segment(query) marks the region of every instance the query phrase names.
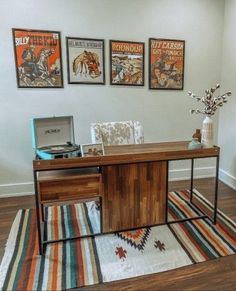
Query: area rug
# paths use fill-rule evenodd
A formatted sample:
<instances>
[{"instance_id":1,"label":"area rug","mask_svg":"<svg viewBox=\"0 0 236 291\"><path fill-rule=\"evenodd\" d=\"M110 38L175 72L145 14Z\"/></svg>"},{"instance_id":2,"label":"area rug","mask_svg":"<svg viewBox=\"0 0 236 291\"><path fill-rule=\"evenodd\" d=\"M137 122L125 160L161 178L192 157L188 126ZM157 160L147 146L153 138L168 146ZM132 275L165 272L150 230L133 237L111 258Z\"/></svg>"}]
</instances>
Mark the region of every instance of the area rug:
<instances>
[{"instance_id":1,"label":"area rug","mask_svg":"<svg viewBox=\"0 0 236 291\"><path fill-rule=\"evenodd\" d=\"M4 255L0 268L0 290L54 290L67 289L138 276L165 271L229 255L236 254L236 223L219 211L217 224L213 225L209 219L198 219L192 221L152 227L106 235L101 235L94 238L80 239L47 245L45 256L38 256L38 249L35 216L35 210L27 209L18 212L11 229ZM99 230L97 225L93 220L99 214L96 204L85 204L81 206L68 206L52 207L47 209L46 216L49 222L50 239L57 238L63 235L83 234ZM189 204L189 191L170 192L168 210L169 220L173 220L202 215L202 209L212 214L212 204L203 197L200 193L194 190L194 205Z\"/></svg>"}]
</instances>

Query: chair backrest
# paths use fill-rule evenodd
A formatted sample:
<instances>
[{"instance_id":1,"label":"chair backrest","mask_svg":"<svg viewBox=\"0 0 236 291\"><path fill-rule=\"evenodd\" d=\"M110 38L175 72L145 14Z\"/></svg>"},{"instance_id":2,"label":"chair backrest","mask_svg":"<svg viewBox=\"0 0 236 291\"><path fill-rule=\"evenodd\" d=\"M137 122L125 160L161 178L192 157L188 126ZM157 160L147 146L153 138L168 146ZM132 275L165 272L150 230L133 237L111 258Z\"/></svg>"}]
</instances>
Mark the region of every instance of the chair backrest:
<instances>
[{"instance_id":1,"label":"chair backrest","mask_svg":"<svg viewBox=\"0 0 236 291\"><path fill-rule=\"evenodd\" d=\"M136 121L119 121L117 122L92 123L90 128L91 136L92 143L99 143L101 142L105 145L111 145L132 144L139 144L144 143L144 139L143 130L141 125L140 122Z\"/></svg>"}]
</instances>

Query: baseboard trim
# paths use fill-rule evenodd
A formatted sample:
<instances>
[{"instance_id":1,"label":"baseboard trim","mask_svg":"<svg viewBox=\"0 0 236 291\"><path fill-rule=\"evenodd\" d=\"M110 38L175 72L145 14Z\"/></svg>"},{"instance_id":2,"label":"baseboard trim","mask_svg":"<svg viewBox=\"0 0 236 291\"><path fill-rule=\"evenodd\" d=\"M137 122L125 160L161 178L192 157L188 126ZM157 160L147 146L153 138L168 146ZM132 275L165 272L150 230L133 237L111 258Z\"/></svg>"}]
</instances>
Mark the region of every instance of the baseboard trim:
<instances>
[{"instance_id":1,"label":"baseboard trim","mask_svg":"<svg viewBox=\"0 0 236 291\"><path fill-rule=\"evenodd\" d=\"M33 182L24 182L26 183L4 184L0 185L0 198L33 195L34 193L34 187ZM183 169L171 170L169 172L169 180L171 181L186 180L190 179L190 175L191 169L189 168L185 168L187 169ZM199 178L205 178L214 177L215 173L215 167L203 167L199 168L195 168L194 171L194 178L198 179ZM220 168L219 173L219 179L227 185L235 190L236 190L236 177L235 177L231 175L227 172Z\"/></svg>"},{"instance_id":2,"label":"baseboard trim","mask_svg":"<svg viewBox=\"0 0 236 291\"><path fill-rule=\"evenodd\" d=\"M231 175L227 172L222 169L220 169L219 172L219 179L224 183L233 189L236 190L236 177L235 177Z\"/></svg>"},{"instance_id":3,"label":"baseboard trim","mask_svg":"<svg viewBox=\"0 0 236 291\"><path fill-rule=\"evenodd\" d=\"M189 168L185 168L187 169L183 169L171 170L169 172L169 181L176 181L183 180L187 180L191 178L191 169ZM200 167L198 168L194 168L194 179L205 178L214 177L215 175L215 167Z\"/></svg>"},{"instance_id":4,"label":"baseboard trim","mask_svg":"<svg viewBox=\"0 0 236 291\"><path fill-rule=\"evenodd\" d=\"M33 182L27 182L23 183L7 184L1 184L0 187L0 198L14 197L19 196L24 196L33 195L34 191L34 187Z\"/></svg>"},{"instance_id":5,"label":"baseboard trim","mask_svg":"<svg viewBox=\"0 0 236 291\"><path fill-rule=\"evenodd\" d=\"M33 182L24 182L26 183L5 184L0 185L0 198L11 197L22 196L33 195L34 193L34 186ZM180 169L170 170L169 173L169 180L171 181L186 180L190 179L190 175L191 169L189 168L185 168L187 169ZM213 177L215 174L215 167L200 167L194 169L194 178L204 178Z\"/></svg>"}]
</instances>

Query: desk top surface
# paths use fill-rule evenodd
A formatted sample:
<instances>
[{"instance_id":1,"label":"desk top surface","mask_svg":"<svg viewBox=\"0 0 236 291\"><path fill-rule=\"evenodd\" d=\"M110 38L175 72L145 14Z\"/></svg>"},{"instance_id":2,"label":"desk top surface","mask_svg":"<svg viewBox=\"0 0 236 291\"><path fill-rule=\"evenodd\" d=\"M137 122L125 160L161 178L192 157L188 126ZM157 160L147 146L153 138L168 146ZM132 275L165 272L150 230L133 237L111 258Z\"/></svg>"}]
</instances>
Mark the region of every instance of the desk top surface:
<instances>
[{"instance_id":1,"label":"desk top surface","mask_svg":"<svg viewBox=\"0 0 236 291\"><path fill-rule=\"evenodd\" d=\"M140 162L157 161L179 160L186 159L196 158L215 157L219 156L220 148L216 146L210 148L206 148L190 150L188 148L189 141L180 141L176 142L172 142L152 143L125 145L111 146L105 146L104 148L105 156L86 157L64 158L60 159L46 160L33 160L33 170L43 170L64 169L86 167L101 166L119 164L123 164Z\"/></svg>"}]
</instances>

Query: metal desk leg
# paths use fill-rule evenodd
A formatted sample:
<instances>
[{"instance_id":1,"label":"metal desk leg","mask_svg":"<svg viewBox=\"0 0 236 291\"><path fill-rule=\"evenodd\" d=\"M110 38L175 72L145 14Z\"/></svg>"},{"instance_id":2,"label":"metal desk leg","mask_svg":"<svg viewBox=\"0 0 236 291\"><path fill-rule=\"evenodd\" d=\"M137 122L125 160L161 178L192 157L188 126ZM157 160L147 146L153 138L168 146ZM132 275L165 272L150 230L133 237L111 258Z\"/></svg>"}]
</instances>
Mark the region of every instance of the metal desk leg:
<instances>
[{"instance_id":1,"label":"metal desk leg","mask_svg":"<svg viewBox=\"0 0 236 291\"><path fill-rule=\"evenodd\" d=\"M214 212L213 221L215 225L217 221L217 213L218 197L218 184L219 168L219 156L217 156L216 159L216 170L215 185L215 190L214 205Z\"/></svg>"},{"instance_id":2,"label":"metal desk leg","mask_svg":"<svg viewBox=\"0 0 236 291\"><path fill-rule=\"evenodd\" d=\"M166 161L167 165L166 166L166 201L165 216L165 222L167 225L168 221L168 195L169 191L168 190L169 174L169 161Z\"/></svg>"},{"instance_id":3,"label":"metal desk leg","mask_svg":"<svg viewBox=\"0 0 236 291\"><path fill-rule=\"evenodd\" d=\"M194 169L194 159L191 159L191 177L190 192L190 202L192 202L193 196L193 183Z\"/></svg>"},{"instance_id":4,"label":"metal desk leg","mask_svg":"<svg viewBox=\"0 0 236 291\"><path fill-rule=\"evenodd\" d=\"M40 204L41 212L42 221L44 222L45 221L44 210L44 205L42 204Z\"/></svg>"},{"instance_id":5,"label":"metal desk leg","mask_svg":"<svg viewBox=\"0 0 236 291\"><path fill-rule=\"evenodd\" d=\"M39 199L38 195L37 178L37 173L38 172L34 171L34 183L35 193L36 209L36 218L37 226L38 236L39 252L41 256L43 253L42 237L41 230L40 212Z\"/></svg>"}]
</instances>

